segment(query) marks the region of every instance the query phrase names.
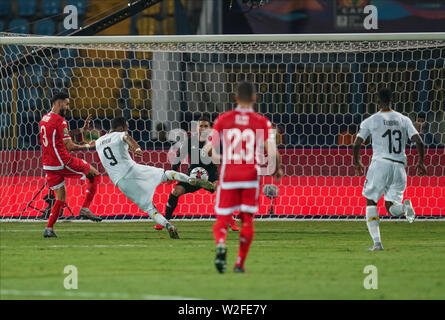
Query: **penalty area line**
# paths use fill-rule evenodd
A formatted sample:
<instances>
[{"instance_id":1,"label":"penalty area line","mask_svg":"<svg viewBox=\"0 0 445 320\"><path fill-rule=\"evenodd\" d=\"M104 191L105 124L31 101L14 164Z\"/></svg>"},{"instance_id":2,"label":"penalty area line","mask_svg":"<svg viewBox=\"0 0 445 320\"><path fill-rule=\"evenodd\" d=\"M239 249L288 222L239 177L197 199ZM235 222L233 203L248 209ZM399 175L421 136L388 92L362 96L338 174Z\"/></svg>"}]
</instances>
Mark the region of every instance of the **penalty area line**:
<instances>
[{"instance_id":1,"label":"penalty area line","mask_svg":"<svg viewBox=\"0 0 445 320\"><path fill-rule=\"evenodd\" d=\"M63 296L72 298L76 298L83 299L81 298L104 299L116 299L149 300L200 300L202 299L187 297L180 296L158 295L148 294L132 295L124 293L112 292L93 292L71 291L41 291L26 290L4 289L0 289L0 300L4 299L3 296L24 296L47 297L59 297Z\"/></svg>"}]
</instances>

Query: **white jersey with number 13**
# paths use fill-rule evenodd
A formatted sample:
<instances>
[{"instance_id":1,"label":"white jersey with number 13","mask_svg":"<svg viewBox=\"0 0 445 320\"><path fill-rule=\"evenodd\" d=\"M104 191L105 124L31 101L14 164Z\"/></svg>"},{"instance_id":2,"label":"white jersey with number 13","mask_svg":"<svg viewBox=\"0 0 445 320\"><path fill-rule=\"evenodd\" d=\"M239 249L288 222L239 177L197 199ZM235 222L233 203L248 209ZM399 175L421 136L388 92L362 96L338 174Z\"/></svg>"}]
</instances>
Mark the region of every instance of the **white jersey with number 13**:
<instances>
[{"instance_id":1,"label":"white jersey with number 13","mask_svg":"<svg viewBox=\"0 0 445 320\"><path fill-rule=\"evenodd\" d=\"M409 118L396 111L379 111L362 122L360 126L360 130L358 136L365 140L371 135L373 153L372 160L382 159L384 158L402 162L406 165L406 160L405 147L408 140L418 133Z\"/></svg>"}]
</instances>

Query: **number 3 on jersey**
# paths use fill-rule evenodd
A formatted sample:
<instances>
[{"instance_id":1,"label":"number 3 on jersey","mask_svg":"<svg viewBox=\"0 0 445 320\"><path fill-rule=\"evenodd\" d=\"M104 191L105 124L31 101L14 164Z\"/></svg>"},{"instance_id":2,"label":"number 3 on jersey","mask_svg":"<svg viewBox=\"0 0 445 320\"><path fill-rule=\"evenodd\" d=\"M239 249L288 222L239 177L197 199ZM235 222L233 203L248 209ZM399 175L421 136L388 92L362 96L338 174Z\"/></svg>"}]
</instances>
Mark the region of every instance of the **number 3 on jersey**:
<instances>
[{"instance_id":1,"label":"number 3 on jersey","mask_svg":"<svg viewBox=\"0 0 445 320\"><path fill-rule=\"evenodd\" d=\"M46 130L45 126L41 126L40 131L41 132L43 145L46 147L48 146L48 141L47 137Z\"/></svg>"},{"instance_id":2,"label":"number 3 on jersey","mask_svg":"<svg viewBox=\"0 0 445 320\"><path fill-rule=\"evenodd\" d=\"M110 162L111 167L117 164L118 162L115 157L110 147L106 147L103 149L103 153L106 158L113 161Z\"/></svg>"},{"instance_id":3,"label":"number 3 on jersey","mask_svg":"<svg viewBox=\"0 0 445 320\"><path fill-rule=\"evenodd\" d=\"M255 138L255 134L252 129L246 129L241 132L241 130L237 128L234 128L227 131L227 138L230 143L227 150L227 154L228 160L249 162L253 161L254 155ZM242 146L245 145L245 148Z\"/></svg>"}]
</instances>

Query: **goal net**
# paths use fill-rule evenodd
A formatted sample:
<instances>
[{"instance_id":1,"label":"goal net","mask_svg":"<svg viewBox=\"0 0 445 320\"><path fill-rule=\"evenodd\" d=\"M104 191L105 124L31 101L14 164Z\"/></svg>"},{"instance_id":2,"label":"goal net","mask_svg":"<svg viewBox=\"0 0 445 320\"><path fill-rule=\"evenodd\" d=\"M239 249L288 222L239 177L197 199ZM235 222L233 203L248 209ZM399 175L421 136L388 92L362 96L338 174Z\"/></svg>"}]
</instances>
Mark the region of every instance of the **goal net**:
<instances>
[{"instance_id":1,"label":"goal net","mask_svg":"<svg viewBox=\"0 0 445 320\"><path fill-rule=\"evenodd\" d=\"M365 214L365 200L361 194L365 176L354 176L351 144L362 120L378 110L375 95L380 87L390 87L394 93L394 109L410 117L420 131L426 144L425 162L428 176L418 176L414 166L417 154L413 144L407 145L408 167L408 180L405 197L411 199L419 217L431 218L445 216L445 34L423 34L288 35L117 37L43 37L0 34L1 100L0 132L1 138L0 219L35 219L41 217L48 201L48 190L42 166L38 124L42 116L50 110L50 98L54 91L68 90L71 101L71 111L66 117L70 130L81 128L88 115L93 116L89 132L74 140L88 142L109 130L112 117L123 115L129 119L130 133L142 147L144 154L139 163L171 169L170 149L178 147L174 132L190 132L193 122L205 114L214 120L218 114L235 107L234 91L239 80L250 80L256 84L258 91L257 111L269 118L277 130L277 139L285 175L279 183L268 176L261 177L261 185L273 183L279 187L279 196L273 201L273 212L270 212L271 200L260 194L259 217L293 218L362 218ZM103 169L95 150L71 153L87 161L102 173L98 191L90 209L106 219L142 219L148 216L134 205L113 185ZM213 217L215 194L201 190L181 197L174 217L196 219ZM66 179L68 207L64 210L64 217L77 216L83 199L85 181ZM173 184L162 184L157 189L153 202L163 214ZM362 150L362 158L365 165L369 164L372 151L368 144ZM379 205L380 215L387 216L381 201ZM182 172L188 172L186 160L180 167Z\"/></svg>"}]
</instances>

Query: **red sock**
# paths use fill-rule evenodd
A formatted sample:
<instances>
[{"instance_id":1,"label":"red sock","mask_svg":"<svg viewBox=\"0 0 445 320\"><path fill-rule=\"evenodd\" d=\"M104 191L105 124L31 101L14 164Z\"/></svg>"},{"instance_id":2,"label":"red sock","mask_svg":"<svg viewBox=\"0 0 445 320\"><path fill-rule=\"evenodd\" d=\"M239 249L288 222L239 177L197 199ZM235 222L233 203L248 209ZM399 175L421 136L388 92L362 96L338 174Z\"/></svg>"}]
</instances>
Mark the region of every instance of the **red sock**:
<instances>
[{"instance_id":1,"label":"red sock","mask_svg":"<svg viewBox=\"0 0 445 320\"><path fill-rule=\"evenodd\" d=\"M97 190L97 186L99 181L99 176L95 176L90 180L89 178L88 181L87 188L85 192L85 199L82 205L83 208L89 208L90 205L94 197Z\"/></svg>"},{"instance_id":2,"label":"red sock","mask_svg":"<svg viewBox=\"0 0 445 320\"><path fill-rule=\"evenodd\" d=\"M236 266L244 267L244 263L246 258L252 241L254 236L253 214L244 212L240 212L240 218L242 222L239 241L240 241L239 246L239 251L236 263Z\"/></svg>"},{"instance_id":3,"label":"red sock","mask_svg":"<svg viewBox=\"0 0 445 320\"><path fill-rule=\"evenodd\" d=\"M216 245L217 244L221 243L225 243L227 234L227 230L228 226L232 220L232 215L217 215L216 221L213 227L213 232Z\"/></svg>"},{"instance_id":4,"label":"red sock","mask_svg":"<svg viewBox=\"0 0 445 320\"><path fill-rule=\"evenodd\" d=\"M59 216L61 209L64 207L65 203L64 201L56 200L51 210L47 226L49 228L53 228L53 226L57 220Z\"/></svg>"}]
</instances>

